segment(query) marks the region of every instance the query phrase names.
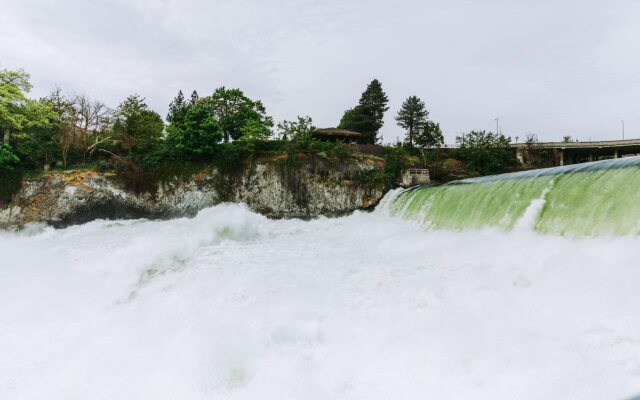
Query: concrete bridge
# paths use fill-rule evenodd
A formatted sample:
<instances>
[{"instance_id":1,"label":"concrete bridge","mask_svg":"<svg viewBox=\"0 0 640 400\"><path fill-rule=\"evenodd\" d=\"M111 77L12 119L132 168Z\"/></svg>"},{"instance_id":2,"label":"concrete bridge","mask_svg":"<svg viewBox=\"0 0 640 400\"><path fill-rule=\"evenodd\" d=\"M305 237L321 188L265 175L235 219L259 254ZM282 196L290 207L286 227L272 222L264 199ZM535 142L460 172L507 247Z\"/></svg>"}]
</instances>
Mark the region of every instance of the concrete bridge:
<instances>
[{"instance_id":1,"label":"concrete bridge","mask_svg":"<svg viewBox=\"0 0 640 400\"><path fill-rule=\"evenodd\" d=\"M555 142L523 143L511 144L516 151L516 155L519 161L523 162L527 152L546 150L551 151L556 165L566 165L599 160L640 155L640 139L631 139L627 140L601 141L575 142Z\"/></svg>"}]
</instances>

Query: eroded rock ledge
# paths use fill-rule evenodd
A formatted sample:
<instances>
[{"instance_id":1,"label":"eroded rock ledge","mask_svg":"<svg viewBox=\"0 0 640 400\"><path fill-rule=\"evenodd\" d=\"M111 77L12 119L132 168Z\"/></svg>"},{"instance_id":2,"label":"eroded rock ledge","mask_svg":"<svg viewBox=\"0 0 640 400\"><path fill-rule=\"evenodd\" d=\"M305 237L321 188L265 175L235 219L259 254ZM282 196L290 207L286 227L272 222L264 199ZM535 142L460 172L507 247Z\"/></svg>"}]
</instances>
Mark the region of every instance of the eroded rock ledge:
<instances>
[{"instance_id":1,"label":"eroded rock ledge","mask_svg":"<svg viewBox=\"0 0 640 400\"><path fill-rule=\"evenodd\" d=\"M348 214L355 210L373 207L385 193L382 183L383 160L373 158L339 160L309 159L293 168L278 160L257 161L233 174L223 174L214 168L204 168L199 172L186 177L176 177L160 182L154 190L138 193L127 189L111 174L92 171L75 171L48 173L39 178L25 180L11 202L0 207L0 229L16 228L30 222L42 222L58 227L87 222L96 219L151 218L167 218L193 215L202 209L224 202L242 202L258 213L274 218L313 218L321 215L336 216Z\"/></svg>"}]
</instances>

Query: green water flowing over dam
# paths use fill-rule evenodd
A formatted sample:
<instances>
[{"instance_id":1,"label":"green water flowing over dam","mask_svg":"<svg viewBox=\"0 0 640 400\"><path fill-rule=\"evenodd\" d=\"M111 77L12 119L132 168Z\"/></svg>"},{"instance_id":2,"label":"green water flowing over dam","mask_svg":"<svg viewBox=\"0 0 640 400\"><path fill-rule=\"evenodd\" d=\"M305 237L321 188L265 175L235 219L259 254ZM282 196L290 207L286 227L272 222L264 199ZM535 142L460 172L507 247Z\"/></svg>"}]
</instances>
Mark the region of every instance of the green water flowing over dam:
<instances>
[{"instance_id":1,"label":"green water flowing over dam","mask_svg":"<svg viewBox=\"0 0 640 400\"><path fill-rule=\"evenodd\" d=\"M390 205L390 213L415 222L429 229L451 229L455 230L496 228L507 231L522 227L527 227L541 233L577 236L612 235L637 235L640 231L640 156L566 166L462 180L438 186L423 186L410 189L399 193Z\"/></svg>"}]
</instances>

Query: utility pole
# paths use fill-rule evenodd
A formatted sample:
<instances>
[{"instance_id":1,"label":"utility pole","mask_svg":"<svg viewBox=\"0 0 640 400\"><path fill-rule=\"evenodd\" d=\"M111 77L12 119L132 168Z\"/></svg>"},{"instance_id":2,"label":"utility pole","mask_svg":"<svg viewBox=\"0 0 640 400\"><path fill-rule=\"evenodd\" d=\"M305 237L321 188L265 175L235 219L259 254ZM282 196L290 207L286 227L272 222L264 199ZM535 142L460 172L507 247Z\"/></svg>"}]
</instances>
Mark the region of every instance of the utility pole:
<instances>
[{"instance_id":1,"label":"utility pole","mask_svg":"<svg viewBox=\"0 0 640 400\"><path fill-rule=\"evenodd\" d=\"M499 118L497 117L495 118L496 124L496 135L500 134L499 133Z\"/></svg>"}]
</instances>

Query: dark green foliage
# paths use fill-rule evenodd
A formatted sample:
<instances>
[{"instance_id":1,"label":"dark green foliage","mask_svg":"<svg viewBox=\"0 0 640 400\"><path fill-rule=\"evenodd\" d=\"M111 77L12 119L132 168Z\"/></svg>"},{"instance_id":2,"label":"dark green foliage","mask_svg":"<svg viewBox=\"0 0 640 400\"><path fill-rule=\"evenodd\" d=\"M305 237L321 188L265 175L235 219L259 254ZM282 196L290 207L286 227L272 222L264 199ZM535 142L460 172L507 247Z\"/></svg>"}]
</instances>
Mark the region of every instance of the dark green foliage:
<instances>
[{"instance_id":1,"label":"dark green foliage","mask_svg":"<svg viewBox=\"0 0 640 400\"><path fill-rule=\"evenodd\" d=\"M32 168L42 167L43 164L48 164L55 150L55 143L53 139L53 128L56 115L50 104L44 100L32 100L27 98L26 94L31 88L29 81L29 75L21 71L0 70L0 135L5 145L11 144L13 148L9 150L20 159L25 167Z\"/></svg>"},{"instance_id":2,"label":"dark green foliage","mask_svg":"<svg viewBox=\"0 0 640 400\"><path fill-rule=\"evenodd\" d=\"M55 89L43 100L51 106L55 116L52 129L52 138L56 145L57 150L53 157L53 161L61 160L63 165L66 166L70 155L74 153L73 149L74 134L75 126L77 122L77 113L75 107L74 102L62 94L61 89Z\"/></svg>"},{"instance_id":3,"label":"dark green foliage","mask_svg":"<svg viewBox=\"0 0 640 400\"><path fill-rule=\"evenodd\" d=\"M156 169L151 167L144 167L127 158L120 158L115 161L115 168L117 179L128 189L137 193L141 193L147 191L154 191L157 187L157 180L153 179Z\"/></svg>"},{"instance_id":4,"label":"dark green foliage","mask_svg":"<svg viewBox=\"0 0 640 400\"><path fill-rule=\"evenodd\" d=\"M338 142L334 143L333 147L328 153L328 155L334 156L341 160L343 160L353 155L354 153L354 149L351 145L343 143L338 141Z\"/></svg>"},{"instance_id":5,"label":"dark green foliage","mask_svg":"<svg viewBox=\"0 0 640 400\"><path fill-rule=\"evenodd\" d=\"M379 131L383 125L384 114L388 109L388 99L382 88L381 83L375 78L362 94L358 105L352 109L346 110L337 128L356 131L364 134L361 143L376 144L379 140Z\"/></svg>"},{"instance_id":6,"label":"dark green foliage","mask_svg":"<svg viewBox=\"0 0 640 400\"><path fill-rule=\"evenodd\" d=\"M245 124L241 129L241 137L236 141L243 142L246 146L252 152L250 153L255 153L260 143L261 143L267 140L271 134L271 132L268 127L264 125L261 121L257 120L248 120Z\"/></svg>"},{"instance_id":7,"label":"dark green foliage","mask_svg":"<svg viewBox=\"0 0 640 400\"><path fill-rule=\"evenodd\" d=\"M182 122L187 108L187 104L184 99L184 96L181 89L178 94L174 100L170 103L167 118L167 122L172 123L176 122L178 123Z\"/></svg>"},{"instance_id":8,"label":"dark green foliage","mask_svg":"<svg viewBox=\"0 0 640 400\"><path fill-rule=\"evenodd\" d=\"M18 165L20 161L18 157L11 149L8 145L0 145L0 172L9 172L14 170Z\"/></svg>"},{"instance_id":9,"label":"dark green foliage","mask_svg":"<svg viewBox=\"0 0 640 400\"><path fill-rule=\"evenodd\" d=\"M504 172L505 169L516 165L516 160L514 152L510 145L511 140L503 135L499 135L492 132L480 131L473 131L463 136L455 138L460 147L457 154L461 161L469 168L482 175L499 173Z\"/></svg>"},{"instance_id":10,"label":"dark green foliage","mask_svg":"<svg viewBox=\"0 0 640 400\"><path fill-rule=\"evenodd\" d=\"M345 112L337 128L350 130L362 133L363 136L360 142L374 144L377 140L377 135L378 123L360 107L356 106L354 109L350 109Z\"/></svg>"},{"instance_id":11,"label":"dark green foliage","mask_svg":"<svg viewBox=\"0 0 640 400\"><path fill-rule=\"evenodd\" d=\"M4 69L0 71L0 135L8 138L11 132L21 129L26 122L25 112L28 107L28 100L25 95L32 87L29 81L29 75L22 71L12 71Z\"/></svg>"},{"instance_id":12,"label":"dark green foliage","mask_svg":"<svg viewBox=\"0 0 640 400\"><path fill-rule=\"evenodd\" d=\"M138 95L132 95L122 102L116 111L115 116L115 121L112 130L114 135L118 142L123 154L137 156L139 157L151 151L159 142L162 137L164 128L164 124L159 114L149 109L143 98Z\"/></svg>"},{"instance_id":13,"label":"dark green foliage","mask_svg":"<svg viewBox=\"0 0 640 400\"><path fill-rule=\"evenodd\" d=\"M191 95L189 102L189 105L193 105L199 100L199 96L196 90L194 90Z\"/></svg>"},{"instance_id":14,"label":"dark green foliage","mask_svg":"<svg viewBox=\"0 0 640 400\"><path fill-rule=\"evenodd\" d=\"M251 121L256 122L268 129L273 126L272 118L266 115L266 109L260 101L254 101L244 95L242 91L238 89L227 89L222 87L215 90L213 94L201 99L197 102L203 102L208 108L210 113L219 124L223 131L224 137L224 141L227 142L231 139L236 140L240 138L243 134L243 129Z\"/></svg>"},{"instance_id":15,"label":"dark green foliage","mask_svg":"<svg viewBox=\"0 0 640 400\"><path fill-rule=\"evenodd\" d=\"M416 96L409 96L403 103L400 110L395 118L399 126L407 130L407 137L405 141L410 147L414 145L414 134L424 129L429 112L426 110L425 103Z\"/></svg>"},{"instance_id":16,"label":"dark green foliage","mask_svg":"<svg viewBox=\"0 0 640 400\"><path fill-rule=\"evenodd\" d=\"M414 142L417 147L428 148L432 148L441 147L444 143L444 138L441 130L439 124L432 121L426 120L423 129L417 132L414 137Z\"/></svg>"},{"instance_id":17,"label":"dark green foliage","mask_svg":"<svg viewBox=\"0 0 640 400\"><path fill-rule=\"evenodd\" d=\"M312 118L308 116L304 117L298 116L296 121L289 121L285 120L277 124L278 129L278 133L283 140L300 140L301 138L310 137L312 133L317 129L313 124Z\"/></svg>"},{"instance_id":18,"label":"dark green foliage","mask_svg":"<svg viewBox=\"0 0 640 400\"><path fill-rule=\"evenodd\" d=\"M147 106L144 98L138 95L128 96L114 112L104 104L84 96L66 97L57 89L44 99L34 100L27 98L25 93L31 88L26 73L0 70L0 126L8 139L6 145L0 145L0 200L7 200L18 190L23 171L43 169L92 168L103 172L114 170L118 179L131 189L140 192L155 190L160 182L174 177L185 176L210 167L218 170L220 193L228 193L239 173L258 157L277 157L292 172L297 160L307 159L337 167L354 154L354 146L340 142L334 143L315 140L312 134L315 128L310 117L298 117L297 121L285 121L279 125L282 140L270 140L273 123L262 103L249 98L240 90L221 87L209 96L201 97L195 91L186 99L181 90L169 106L166 131L161 117ZM374 79L362 95L359 104L346 115L345 122L354 130L367 133L365 142L375 143L388 102L379 82ZM361 179L373 179L374 174L370 175Z\"/></svg>"},{"instance_id":19,"label":"dark green foliage","mask_svg":"<svg viewBox=\"0 0 640 400\"><path fill-rule=\"evenodd\" d=\"M223 148L236 153L240 149L252 153L257 152L261 142L265 141L271 134L270 128L273 124L271 118L266 115L266 110L260 101L254 101L245 96L239 89L227 89L223 87L218 89L211 96L201 97L194 91L189 101L185 102L182 92L174 99L170 105L167 119L170 123L167 129L167 139L162 151L156 151L152 157L147 157L148 161L157 163L165 153L168 158L195 160L221 156ZM221 141L228 142L232 139L244 142L243 144L218 148Z\"/></svg>"},{"instance_id":20,"label":"dark green foliage","mask_svg":"<svg viewBox=\"0 0 640 400\"><path fill-rule=\"evenodd\" d=\"M255 151L255 148L250 147L246 142L231 142L220 144L216 149L216 151L212 160L214 165L224 174L232 174L241 170L244 164Z\"/></svg>"},{"instance_id":21,"label":"dark green foliage","mask_svg":"<svg viewBox=\"0 0 640 400\"><path fill-rule=\"evenodd\" d=\"M385 150L384 180L385 188L392 188L396 186L403 171L407 168L408 164L407 159L408 153L406 149L402 147L387 147Z\"/></svg>"},{"instance_id":22,"label":"dark green foliage","mask_svg":"<svg viewBox=\"0 0 640 400\"><path fill-rule=\"evenodd\" d=\"M0 204L4 204L9 203L12 199L15 193L17 193L20 188L22 184L23 173L20 169L16 168L10 171L4 170L0 170Z\"/></svg>"},{"instance_id":23,"label":"dark green foliage","mask_svg":"<svg viewBox=\"0 0 640 400\"><path fill-rule=\"evenodd\" d=\"M369 116L375 120L378 125L379 130L383 124L384 113L390 108L387 107L388 99L382 88L381 83L375 78L367 87L360 98L359 105Z\"/></svg>"},{"instance_id":24,"label":"dark green foliage","mask_svg":"<svg viewBox=\"0 0 640 400\"><path fill-rule=\"evenodd\" d=\"M196 103L187 107L180 121L174 121L167 129L168 134L166 141L167 151L175 158L185 157L189 159L196 159L213 154L217 143L222 139L223 133L220 125L213 116L210 111L209 106L206 102L198 101Z\"/></svg>"},{"instance_id":25,"label":"dark green foliage","mask_svg":"<svg viewBox=\"0 0 640 400\"><path fill-rule=\"evenodd\" d=\"M22 133L16 134L12 137L13 151L19 157L21 167L28 169L40 169L49 164L60 156L59 150L50 131L46 130L35 129L29 131L29 133Z\"/></svg>"},{"instance_id":26,"label":"dark green foliage","mask_svg":"<svg viewBox=\"0 0 640 400\"><path fill-rule=\"evenodd\" d=\"M335 143L331 142L318 141L310 135L297 138L299 139L287 142L286 150L288 154L298 153L314 154L324 156L324 157L337 155L334 151L337 148L344 148L345 146L350 147L350 146L340 142Z\"/></svg>"}]
</instances>

